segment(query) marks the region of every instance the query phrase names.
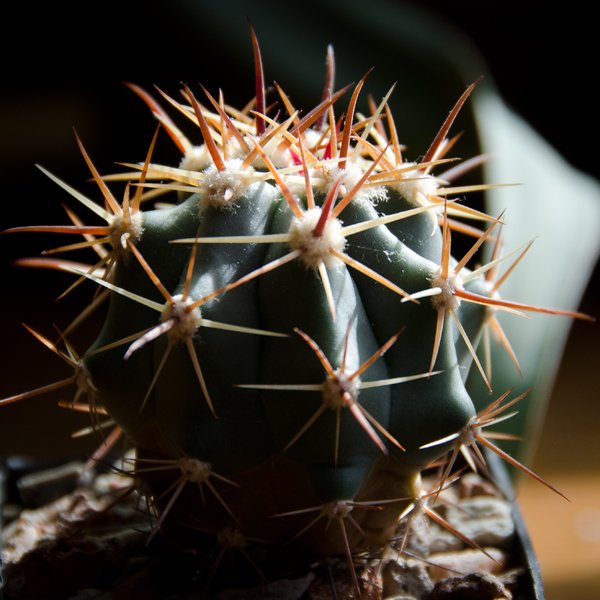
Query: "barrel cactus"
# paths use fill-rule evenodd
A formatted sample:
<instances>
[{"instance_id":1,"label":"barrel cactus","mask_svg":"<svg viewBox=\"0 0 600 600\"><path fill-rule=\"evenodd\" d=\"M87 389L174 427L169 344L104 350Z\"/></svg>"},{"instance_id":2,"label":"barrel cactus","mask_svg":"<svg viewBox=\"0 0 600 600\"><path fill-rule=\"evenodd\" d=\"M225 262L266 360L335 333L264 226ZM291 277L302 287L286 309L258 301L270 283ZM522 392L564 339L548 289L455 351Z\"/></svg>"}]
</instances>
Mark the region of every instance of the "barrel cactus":
<instances>
[{"instance_id":1,"label":"barrel cactus","mask_svg":"<svg viewBox=\"0 0 600 600\"><path fill-rule=\"evenodd\" d=\"M465 383L470 370L477 369L492 394L490 367L478 353L492 335L512 353L495 315L497 311L553 313L581 317L585 315L524 305L501 297L498 288L527 251L528 245L505 253L501 243L502 215L487 215L463 204L463 195L486 186L454 186L452 182L461 172L452 153L457 139L448 137L453 120L476 86L464 91L420 161L407 162L388 104L389 93L365 115L356 110L367 75L356 86L334 91L332 50L328 51L326 84L322 102L302 114L278 87L278 113L268 107L257 39L252 35L256 64L256 97L248 109L236 111L204 89L201 95L184 85L181 101L165 95L162 101L131 84L182 152L178 167L153 164L151 147L146 160L116 178L129 180L122 201L112 195L110 177L101 177L79 139L80 147L103 199L96 203L48 173L62 188L104 222L85 226L76 218L67 226L27 226L12 231L73 233L86 239L59 250L95 249L100 258L96 265L52 258L22 260L74 273L78 283L89 279L101 289L71 327L84 326L88 311L108 299L107 317L97 340L80 358L70 349L67 331L55 342L35 334L74 368L71 378L2 401L8 403L72 383L98 428L113 427L112 439L122 434L136 450L131 473L148 494L155 518L150 537L160 531L192 531L238 548L252 541L302 549L312 556L345 555L351 565L356 552L381 548L396 538L399 521L449 482L458 453L474 468L485 468L480 444L502 454L484 428L503 419L518 400L502 389L490 396L491 405L478 414ZM164 105L170 105L199 129L203 142L196 147L180 130ZM423 490L420 473L435 463L440 473L435 489ZM464 256L452 257L451 240L458 235L472 237ZM489 245L488 262L473 266L483 247ZM351 97L340 119L338 107L346 93Z\"/></svg>"}]
</instances>

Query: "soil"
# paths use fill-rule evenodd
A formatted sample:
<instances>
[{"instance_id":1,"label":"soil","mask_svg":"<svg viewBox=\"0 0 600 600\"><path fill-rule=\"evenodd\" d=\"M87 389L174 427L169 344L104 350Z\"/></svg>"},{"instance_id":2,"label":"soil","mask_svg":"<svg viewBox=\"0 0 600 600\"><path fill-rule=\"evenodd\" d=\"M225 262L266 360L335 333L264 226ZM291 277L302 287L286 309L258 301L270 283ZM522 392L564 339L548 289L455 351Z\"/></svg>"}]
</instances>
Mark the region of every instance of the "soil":
<instances>
[{"instance_id":1,"label":"soil","mask_svg":"<svg viewBox=\"0 0 600 600\"><path fill-rule=\"evenodd\" d=\"M110 472L93 474L79 463L50 468L13 480L20 492L4 504L5 528L1 539L5 600L107 599L300 600L444 600L541 598L532 594L530 576L522 565L522 544L515 526L515 508L492 483L476 474L464 475L458 483L440 494L431 509L463 534L453 534L417 508L399 525L397 539L376 553L354 556L355 579L344 556L313 562L301 554L295 555L292 545L272 551L275 546L249 542L234 531L223 532L217 537L196 531L192 539L155 532L145 499L137 493L129 476Z\"/></svg>"}]
</instances>

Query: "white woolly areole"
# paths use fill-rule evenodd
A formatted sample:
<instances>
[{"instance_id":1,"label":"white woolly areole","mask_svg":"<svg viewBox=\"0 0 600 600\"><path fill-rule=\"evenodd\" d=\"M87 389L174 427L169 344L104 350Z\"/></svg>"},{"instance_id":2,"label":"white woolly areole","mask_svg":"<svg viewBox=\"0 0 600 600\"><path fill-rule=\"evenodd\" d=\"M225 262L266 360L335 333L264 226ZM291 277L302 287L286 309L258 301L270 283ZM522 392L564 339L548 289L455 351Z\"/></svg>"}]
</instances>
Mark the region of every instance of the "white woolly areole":
<instances>
[{"instance_id":1,"label":"white woolly areole","mask_svg":"<svg viewBox=\"0 0 600 600\"><path fill-rule=\"evenodd\" d=\"M355 162L347 161L344 169L336 167L330 169L327 175L329 187L334 182L341 178L341 184L339 189L339 193L342 198L356 186L364 175L367 169ZM387 199L387 189L383 186L372 186L366 187L363 185L354 196L352 201L359 203L366 203L374 205ZM371 165L367 162L367 168Z\"/></svg>"},{"instance_id":2,"label":"white woolly areole","mask_svg":"<svg viewBox=\"0 0 600 600\"><path fill-rule=\"evenodd\" d=\"M393 184L391 187L395 188L403 197L413 204L422 206L426 206L429 202L429 198L436 195L440 184L439 180L432 175L425 173L417 168L402 172L402 178L407 180ZM407 167L418 163L404 163L403 167Z\"/></svg>"},{"instance_id":3,"label":"white woolly areole","mask_svg":"<svg viewBox=\"0 0 600 600\"><path fill-rule=\"evenodd\" d=\"M212 465L210 464L191 457L183 457L178 460L178 465L185 480L189 482L202 483L208 480L212 472Z\"/></svg>"},{"instance_id":4,"label":"white woolly areole","mask_svg":"<svg viewBox=\"0 0 600 600\"><path fill-rule=\"evenodd\" d=\"M303 143L304 147L310 150L316 147L321 141L322 144L323 132L319 131L311 128L307 128L303 133Z\"/></svg>"},{"instance_id":5,"label":"white woolly areole","mask_svg":"<svg viewBox=\"0 0 600 600\"><path fill-rule=\"evenodd\" d=\"M192 337L201 324L202 319L200 310L197 306L191 310L189 307L195 302L190 298L179 294L174 296L172 304L168 304L163 311L161 318L161 322L172 322L173 324L167 333L170 340L176 342L183 341Z\"/></svg>"},{"instance_id":6,"label":"white woolly areole","mask_svg":"<svg viewBox=\"0 0 600 600\"><path fill-rule=\"evenodd\" d=\"M335 373L335 378L328 377L323 386L322 399L326 406L332 409L342 408L345 404L343 395L348 394L353 401L357 401L359 390L360 379L357 377L349 379L348 374L337 369Z\"/></svg>"},{"instance_id":7,"label":"white woolly areole","mask_svg":"<svg viewBox=\"0 0 600 600\"><path fill-rule=\"evenodd\" d=\"M212 206L216 208L229 208L233 206L240 196L244 194L250 185L255 182L254 173L254 169L250 167L242 169L242 160L236 158L225 161L225 170L219 171L214 165L210 165L204 172L204 177L201 185L202 191L202 197Z\"/></svg>"},{"instance_id":8,"label":"white woolly areole","mask_svg":"<svg viewBox=\"0 0 600 600\"><path fill-rule=\"evenodd\" d=\"M457 440L456 445L460 445L469 446L475 443L477 440L476 436L481 434L481 427L478 426L478 417L474 415L469 421L463 428L460 432L460 434Z\"/></svg>"},{"instance_id":9,"label":"white woolly areole","mask_svg":"<svg viewBox=\"0 0 600 600\"><path fill-rule=\"evenodd\" d=\"M296 164L293 159L292 154L288 146L282 148L280 143L276 143L274 147L268 146L266 154L276 168L285 168L294 166ZM259 162L264 169L264 164L261 159Z\"/></svg>"},{"instance_id":10,"label":"white woolly areole","mask_svg":"<svg viewBox=\"0 0 600 600\"><path fill-rule=\"evenodd\" d=\"M432 297L432 303L435 309L442 305L449 310L456 310L460 305L461 301L455 294L456 289L463 290L463 284L459 275L455 274L449 274L447 278L442 278L440 273L432 280L432 287L438 287L441 289L441 293Z\"/></svg>"},{"instance_id":11,"label":"white woolly areole","mask_svg":"<svg viewBox=\"0 0 600 600\"><path fill-rule=\"evenodd\" d=\"M131 214L130 212L127 219L124 219L122 214L115 215L111 223L111 233L110 235L112 248L117 252L127 250L127 240L138 241L143 233L142 216L142 211Z\"/></svg>"},{"instance_id":12,"label":"white woolly areole","mask_svg":"<svg viewBox=\"0 0 600 600\"><path fill-rule=\"evenodd\" d=\"M180 169L199 172L205 169L212 164L212 159L206 146L204 144L199 146L193 146L184 156L180 162L179 167Z\"/></svg>"},{"instance_id":13,"label":"white woolly areole","mask_svg":"<svg viewBox=\"0 0 600 600\"><path fill-rule=\"evenodd\" d=\"M292 155L288 147L282 147L281 139L275 138L262 149L276 168L285 168L295 165ZM229 140L227 147L227 153L231 160L239 159L240 160L245 160L248 154L248 148L252 151L254 144L250 136L245 136L246 147L242 146L237 138L233 137ZM251 166L258 170L265 170L266 166L263 159L259 153L256 151Z\"/></svg>"},{"instance_id":14,"label":"white woolly areole","mask_svg":"<svg viewBox=\"0 0 600 600\"><path fill-rule=\"evenodd\" d=\"M341 222L337 219L327 218L322 234L318 236L314 235L314 231L323 211L319 206L304 212L302 217L293 219L289 232L290 237L289 244L293 250L302 250L301 258L307 267L315 269L323 262L329 267L336 266L340 261L331 254L332 250L342 252L345 246L346 241L343 235Z\"/></svg>"}]
</instances>

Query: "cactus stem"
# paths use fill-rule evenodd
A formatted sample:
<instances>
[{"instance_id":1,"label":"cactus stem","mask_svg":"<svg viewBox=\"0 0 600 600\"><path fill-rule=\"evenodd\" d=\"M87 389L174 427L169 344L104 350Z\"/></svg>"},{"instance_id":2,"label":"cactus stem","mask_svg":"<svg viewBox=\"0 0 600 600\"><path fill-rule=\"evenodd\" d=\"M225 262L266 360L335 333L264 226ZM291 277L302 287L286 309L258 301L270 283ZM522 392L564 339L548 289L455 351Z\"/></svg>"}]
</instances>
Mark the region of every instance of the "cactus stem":
<instances>
[{"instance_id":1,"label":"cactus stem","mask_svg":"<svg viewBox=\"0 0 600 600\"><path fill-rule=\"evenodd\" d=\"M192 339L197 330L201 327L209 327L242 333L285 337L285 335L267 331L222 323L202 318L199 307L210 299L216 296L220 292L215 292L194 301L188 296L191 278L196 257L197 244L194 244L191 252L186 271L183 294L171 295L154 272L137 248L131 244L131 250L150 279L166 300L166 304L161 311L161 323L142 334L131 344L124 355L125 359L149 342L164 334L168 336L169 342L154 375L139 409L138 414L142 412L169 356L174 343L185 342L197 378L205 399L213 417L218 418L204 378Z\"/></svg>"}]
</instances>

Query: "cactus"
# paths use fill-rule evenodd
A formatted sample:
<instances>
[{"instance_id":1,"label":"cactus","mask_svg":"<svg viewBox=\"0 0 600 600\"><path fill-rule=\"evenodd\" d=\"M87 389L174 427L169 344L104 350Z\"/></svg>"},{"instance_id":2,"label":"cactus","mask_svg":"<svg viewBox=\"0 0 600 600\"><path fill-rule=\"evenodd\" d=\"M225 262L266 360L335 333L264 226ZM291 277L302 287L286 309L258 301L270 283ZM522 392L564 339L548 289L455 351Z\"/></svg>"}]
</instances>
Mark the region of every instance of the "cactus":
<instances>
[{"instance_id":1,"label":"cactus","mask_svg":"<svg viewBox=\"0 0 600 600\"><path fill-rule=\"evenodd\" d=\"M237 547L252 539L279 545L292 541L313 556L345 555L351 565L355 552L380 548L394 539L405 512L448 484L459 452L475 470L484 466L483 445L549 486L553 487L502 451L483 430L508 416L506 410L523 398L495 392L490 405L478 414L465 383L470 369L477 369L492 394L490 367L477 353L477 344L491 333L513 354L495 315L497 311L549 313L588 319L584 314L530 306L499 297L500 285L527 252L529 244L505 254L501 244L502 215L489 216L462 203L463 195L489 186L453 186L455 138L447 138L454 119L476 86L466 88L419 162L407 162L385 96L378 105L371 100L369 117L355 110L368 73L355 87L334 91L332 50L328 52L326 84L322 102L302 115L278 87L280 110L274 117L268 109L259 46L252 31L256 70L256 94L252 110L235 111L204 89L205 105L184 85L182 102L162 96L198 128L204 143L195 147L153 96L131 84L182 153L179 167L162 166L151 162L155 136L144 164L130 164L131 172L111 179L129 179L122 202L117 200L78 139L79 146L102 195L102 203L93 202L48 172L49 176L105 223L86 226L73 216L71 226L22 226L10 232L59 232L86 238L59 251L93 247L101 259L90 265L57 258L25 259L20 262L74 273L78 284L91 279L101 291L70 327L81 326L90 310L109 299L105 325L94 343L80 358L68 344L69 330L56 342L32 332L74 369L71 378L0 401L5 404L68 385L77 387L73 408L85 394L95 427L104 429L103 415L109 414L113 440L122 434L136 450L132 473L149 493L155 516L151 538L159 531L195 529ZM434 464L441 465L435 490L423 490L420 473ZM456 235L471 236L470 248L459 258L451 256L451 241ZM491 246L491 259L481 267L472 265L484 246ZM351 95L342 120L336 112L345 92ZM468 224L468 218L486 224L485 231Z\"/></svg>"}]
</instances>

